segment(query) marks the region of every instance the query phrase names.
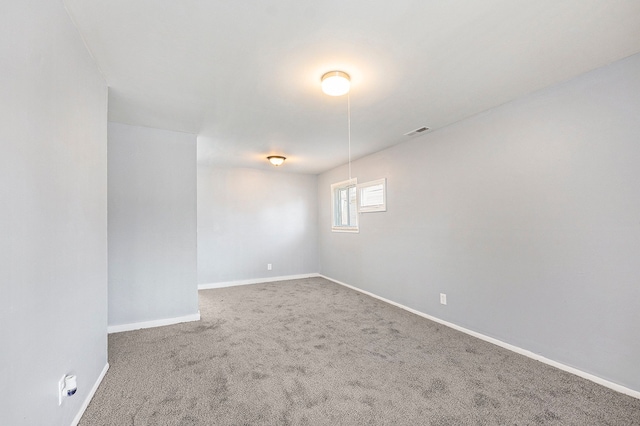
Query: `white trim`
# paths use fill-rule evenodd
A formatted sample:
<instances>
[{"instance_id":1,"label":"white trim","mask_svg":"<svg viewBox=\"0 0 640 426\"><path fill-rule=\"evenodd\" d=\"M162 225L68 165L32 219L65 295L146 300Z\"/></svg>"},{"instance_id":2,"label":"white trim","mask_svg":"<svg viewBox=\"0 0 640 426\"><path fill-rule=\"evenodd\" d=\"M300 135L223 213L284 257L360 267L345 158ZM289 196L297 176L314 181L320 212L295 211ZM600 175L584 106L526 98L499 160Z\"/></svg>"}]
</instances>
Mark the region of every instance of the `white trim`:
<instances>
[{"instance_id":1,"label":"white trim","mask_svg":"<svg viewBox=\"0 0 640 426\"><path fill-rule=\"evenodd\" d=\"M196 321L200 321L200 313L198 310L198 313L184 316L157 320L126 324L109 326L107 330L109 334L127 331L170 325L187 322Z\"/></svg>"},{"instance_id":2,"label":"white trim","mask_svg":"<svg viewBox=\"0 0 640 426\"><path fill-rule=\"evenodd\" d=\"M285 281L290 280L308 278L317 277L321 276L317 273L311 273L309 274L293 275L273 277L244 280L233 281L213 283L198 284L198 290L214 289L221 288L245 285L255 284L279 281Z\"/></svg>"},{"instance_id":3,"label":"white trim","mask_svg":"<svg viewBox=\"0 0 640 426\"><path fill-rule=\"evenodd\" d=\"M359 228L357 227L349 227L343 226L345 227L334 227L332 228L332 232L343 233L359 233Z\"/></svg>"},{"instance_id":4,"label":"white trim","mask_svg":"<svg viewBox=\"0 0 640 426\"><path fill-rule=\"evenodd\" d=\"M109 364L107 362L102 371L90 391L77 414L76 415L71 424L71 426L77 426L94 395L105 376L109 368Z\"/></svg>"},{"instance_id":5,"label":"white trim","mask_svg":"<svg viewBox=\"0 0 640 426\"><path fill-rule=\"evenodd\" d=\"M621 393L640 399L640 391L634 390L570 366L566 365L530 351L468 329L430 315L424 313L364 290L358 288L320 274L319 276L333 282L380 300L425 318L480 339L525 356L591 381Z\"/></svg>"}]
</instances>

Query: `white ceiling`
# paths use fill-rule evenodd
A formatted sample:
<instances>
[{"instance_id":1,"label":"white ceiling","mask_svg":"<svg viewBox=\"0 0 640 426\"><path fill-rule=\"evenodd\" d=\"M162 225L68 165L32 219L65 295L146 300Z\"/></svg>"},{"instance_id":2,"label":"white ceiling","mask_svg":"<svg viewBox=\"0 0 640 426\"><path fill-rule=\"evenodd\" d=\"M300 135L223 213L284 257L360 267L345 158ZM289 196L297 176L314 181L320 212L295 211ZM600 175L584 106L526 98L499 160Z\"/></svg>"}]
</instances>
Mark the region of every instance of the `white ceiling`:
<instances>
[{"instance_id":1,"label":"white ceiling","mask_svg":"<svg viewBox=\"0 0 640 426\"><path fill-rule=\"evenodd\" d=\"M289 157L280 170L316 174L347 162L347 98L331 98L320 91L320 78L326 71L341 70L351 74L352 148L353 159L407 140L403 134L425 125L437 129L503 103L640 51L640 0L358 0L65 0L66 5L109 85L109 121L198 133L198 163L272 169L264 157L273 153Z\"/></svg>"}]
</instances>

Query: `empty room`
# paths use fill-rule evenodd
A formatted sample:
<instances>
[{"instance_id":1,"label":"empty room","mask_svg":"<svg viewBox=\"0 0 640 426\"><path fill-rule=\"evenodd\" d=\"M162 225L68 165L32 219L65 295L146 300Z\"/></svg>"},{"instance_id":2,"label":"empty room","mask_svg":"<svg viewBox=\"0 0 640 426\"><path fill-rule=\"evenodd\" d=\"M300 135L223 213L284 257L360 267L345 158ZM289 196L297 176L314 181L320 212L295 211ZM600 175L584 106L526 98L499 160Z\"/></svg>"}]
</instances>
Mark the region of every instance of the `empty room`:
<instances>
[{"instance_id":1,"label":"empty room","mask_svg":"<svg viewBox=\"0 0 640 426\"><path fill-rule=\"evenodd\" d=\"M640 425L640 4L637 0L327 1L28 0L3 3L0 19L0 141L0 375L4 380L0 425L57 425Z\"/></svg>"}]
</instances>

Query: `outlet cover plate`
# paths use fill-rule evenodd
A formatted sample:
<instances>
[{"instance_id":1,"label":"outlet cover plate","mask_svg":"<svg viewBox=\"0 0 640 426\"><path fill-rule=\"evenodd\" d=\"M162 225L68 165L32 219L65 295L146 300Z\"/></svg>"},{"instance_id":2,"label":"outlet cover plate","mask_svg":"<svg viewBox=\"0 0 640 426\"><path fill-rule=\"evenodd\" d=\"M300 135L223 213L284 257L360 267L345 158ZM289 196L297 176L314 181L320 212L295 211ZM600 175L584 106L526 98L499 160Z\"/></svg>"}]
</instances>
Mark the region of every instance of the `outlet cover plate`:
<instances>
[{"instance_id":1,"label":"outlet cover plate","mask_svg":"<svg viewBox=\"0 0 640 426\"><path fill-rule=\"evenodd\" d=\"M446 294L442 293L440 293L440 303L443 305L447 305L447 303Z\"/></svg>"},{"instance_id":2,"label":"outlet cover plate","mask_svg":"<svg viewBox=\"0 0 640 426\"><path fill-rule=\"evenodd\" d=\"M60 406L62 405L63 397L63 392L65 384L65 379L66 375L63 375L61 379L59 380L58 385L58 405Z\"/></svg>"}]
</instances>

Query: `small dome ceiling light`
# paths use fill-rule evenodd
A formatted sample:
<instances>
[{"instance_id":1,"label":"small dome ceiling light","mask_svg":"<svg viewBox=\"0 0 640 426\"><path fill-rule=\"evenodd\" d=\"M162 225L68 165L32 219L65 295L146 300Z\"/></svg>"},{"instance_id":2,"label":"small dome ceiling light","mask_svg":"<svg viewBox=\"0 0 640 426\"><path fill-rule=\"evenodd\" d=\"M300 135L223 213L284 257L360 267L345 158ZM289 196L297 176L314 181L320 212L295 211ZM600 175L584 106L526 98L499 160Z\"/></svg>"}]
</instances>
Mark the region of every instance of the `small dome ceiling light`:
<instances>
[{"instance_id":1,"label":"small dome ceiling light","mask_svg":"<svg viewBox=\"0 0 640 426\"><path fill-rule=\"evenodd\" d=\"M322 89L325 94L332 96L340 96L344 95L348 93L350 89L350 77L347 73L340 71L331 71L324 74L321 79L322 83Z\"/></svg>"},{"instance_id":2,"label":"small dome ceiling light","mask_svg":"<svg viewBox=\"0 0 640 426\"><path fill-rule=\"evenodd\" d=\"M270 162L271 164L275 166L279 166L283 164L286 159L286 157L282 156L268 156L267 158Z\"/></svg>"}]
</instances>

